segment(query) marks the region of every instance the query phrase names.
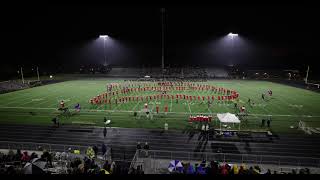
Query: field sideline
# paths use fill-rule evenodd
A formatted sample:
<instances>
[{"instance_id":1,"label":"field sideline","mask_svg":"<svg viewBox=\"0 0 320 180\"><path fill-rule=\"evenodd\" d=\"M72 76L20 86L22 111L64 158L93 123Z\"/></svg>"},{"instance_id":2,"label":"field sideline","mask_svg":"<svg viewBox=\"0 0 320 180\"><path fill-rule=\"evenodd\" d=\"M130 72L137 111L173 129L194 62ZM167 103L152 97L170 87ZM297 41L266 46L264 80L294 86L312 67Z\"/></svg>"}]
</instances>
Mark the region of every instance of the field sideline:
<instances>
[{"instance_id":1,"label":"field sideline","mask_svg":"<svg viewBox=\"0 0 320 180\"><path fill-rule=\"evenodd\" d=\"M90 98L106 91L106 83L115 82L123 82L123 80L97 79L91 80L74 80L17 91L0 95L0 115L1 123L52 124L51 119L61 113L57 109L60 100L64 100L71 111L72 117L59 116L63 123L70 123L73 121L87 121L94 122L98 125L102 125L105 116L112 120L112 126L121 127L154 128L163 128L163 123L168 122L169 128L180 129L184 129L188 124L187 120L190 114L194 115L201 114L210 114L214 115L221 112L235 112L234 103L221 103L215 100L209 109L207 103L200 103L196 101L189 103L183 100L177 103L173 100L164 99L159 101L154 100L149 102L150 109L155 110L156 103L160 108L160 113L153 116L153 119L146 119L144 115L135 118L132 112L139 112L144 106L143 102L118 103L118 105L104 105L93 107L89 102ZM214 80L203 83L207 84L235 90L240 94L239 105L245 105L248 111L249 115L241 124L241 129L266 129L260 127L261 119L271 115L272 119L271 125L273 131L284 132L295 132L298 130L290 129L289 126L297 126L298 121L302 120L312 127L320 127L320 113L319 109L320 105L320 94L306 90L270 82L262 81L228 80ZM261 94L270 89L273 91L273 96L267 101L262 101ZM194 91L192 95L199 96L205 96L209 95L210 91ZM79 114L74 113L74 105L80 102L82 109ZM165 104L169 107L169 111L166 117L163 112ZM249 97L254 104L251 108L247 103ZM143 93L149 96L149 92Z\"/></svg>"}]
</instances>

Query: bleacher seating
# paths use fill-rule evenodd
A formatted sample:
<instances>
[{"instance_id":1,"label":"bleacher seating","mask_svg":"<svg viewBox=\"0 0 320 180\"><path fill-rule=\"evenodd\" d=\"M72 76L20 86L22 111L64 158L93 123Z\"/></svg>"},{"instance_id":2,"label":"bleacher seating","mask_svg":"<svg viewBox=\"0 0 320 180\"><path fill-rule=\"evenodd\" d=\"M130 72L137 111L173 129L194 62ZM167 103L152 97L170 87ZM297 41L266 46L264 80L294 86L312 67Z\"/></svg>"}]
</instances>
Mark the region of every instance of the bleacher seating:
<instances>
[{"instance_id":1,"label":"bleacher seating","mask_svg":"<svg viewBox=\"0 0 320 180\"><path fill-rule=\"evenodd\" d=\"M17 81L13 81L12 80L8 81L0 82L0 93L4 93L17 90L23 89L29 87L27 84L22 84L24 83Z\"/></svg>"},{"instance_id":2,"label":"bleacher seating","mask_svg":"<svg viewBox=\"0 0 320 180\"><path fill-rule=\"evenodd\" d=\"M45 174L128 174L130 162L112 161L104 156L100 156L98 151L98 155L93 158L88 158L89 156L85 154L74 154L71 150L67 152L49 152L45 150L41 151L23 151L23 153L18 149L15 153L11 150L4 152L0 152L0 175L3 174L15 175L16 174L24 174L28 173L24 170L24 166L28 163L30 163L36 158L40 158L40 161L46 162L45 166L40 173ZM28 158L23 159L23 154L27 154Z\"/></svg>"},{"instance_id":3,"label":"bleacher seating","mask_svg":"<svg viewBox=\"0 0 320 180\"><path fill-rule=\"evenodd\" d=\"M139 77L141 78L148 75L152 77L153 78L175 78L196 79L217 78L228 78L229 76L227 70L226 70L222 68L213 68L191 67L166 67L164 71L159 67L146 67L142 68L112 68L110 72L108 72L108 76L113 77Z\"/></svg>"}]
</instances>

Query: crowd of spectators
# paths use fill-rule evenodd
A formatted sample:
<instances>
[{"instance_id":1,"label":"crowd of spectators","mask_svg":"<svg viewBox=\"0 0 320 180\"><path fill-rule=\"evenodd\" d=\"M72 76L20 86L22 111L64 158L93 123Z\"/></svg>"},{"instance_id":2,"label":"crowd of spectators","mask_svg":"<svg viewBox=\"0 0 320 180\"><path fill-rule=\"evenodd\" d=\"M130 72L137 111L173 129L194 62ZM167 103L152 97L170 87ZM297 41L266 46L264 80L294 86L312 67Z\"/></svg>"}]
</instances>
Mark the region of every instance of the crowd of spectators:
<instances>
[{"instance_id":1,"label":"crowd of spectators","mask_svg":"<svg viewBox=\"0 0 320 180\"><path fill-rule=\"evenodd\" d=\"M240 165L234 164L220 163L216 161L206 162L205 160L201 162L193 164L186 162L181 163L183 167L174 169L170 174L195 174L218 175L230 175L237 174L242 175L267 174L311 174L309 168L302 168L298 170L294 169L290 172L286 171L272 171L268 169L264 171L258 166L252 166L248 167L244 164ZM145 173L141 164L136 167L129 167L131 162L119 161L113 161L103 160L86 156L78 157L67 159L66 163L66 170L62 173L74 175L79 174L89 175L112 174L125 174L140 175ZM40 157L35 153L30 154L26 151L22 152L18 149L15 154L11 149L7 154L0 153L0 174L8 174L12 175L17 174L25 174L24 168L27 163L31 163L34 158L38 158L42 161L47 162L46 169L58 167L55 162L63 156L67 157L67 153L63 152L55 155L44 150ZM51 171L43 171L44 174L51 174Z\"/></svg>"},{"instance_id":2,"label":"crowd of spectators","mask_svg":"<svg viewBox=\"0 0 320 180\"><path fill-rule=\"evenodd\" d=\"M1 153L0 154L0 174L23 174L24 172L23 170L25 165L28 163L31 163L32 159L39 158L40 161L42 161L46 162L48 168L53 167L52 165L53 157L52 159L52 154L47 151L43 151L42 155L40 157L34 152L30 154L26 151L22 152L18 149L15 154L11 149L7 154Z\"/></svg>"},{"instance_id":3,"label":"crowd of spectators","mask_svg":"<svg viewBox=\"0 0 320 180\"><path fill-rule=\"evenodd\" d=\"M132 167L130 168L128 173L131 174L136 175L140 175L144 174L143 168L142 165L138 165L136 168Z\"/></svg>"},{"instance_id":4,"label":"crowd of spectators","mask_svg":"<svg viewBox=\"0 0 320 180\"><path fill-rule=\"evenodd\" d=\"M26 151L22 152L18 149L16 153L11 150L7 153L0 153L0 174L26 174L25 167L28 163L32 163L35 158L40 161L46 162L46 166L43 170L42 174L107 174L128 174L129 170L130 162L114 161L109 161L103 156L99 158L97 157L98 149L95 145L94 147L90 147L86 150L86 154L81 154L77 152L80 150L71 150L67 152L49 152L43 149L42 155L38 158L38 154L34 152L30 154ZM140 173L142 171L138 169L134 172Z\"/></svg>"},{"instance_id":5,"label":"crowd of spectators","mask_svg":"<svg viewBox=\"0 0 320 180\"><path fill-rule=\"evenodd\" d=\"M236 174L243 175L266 174L264 175L279 174L311 174L310 169L306 168L302 168L298 170L294 169L293 168L291 172L277 171L272 171L268 168L265 173L262 170L259 165L247 167L245 164L240 165L234 164L220 163L216 161L212 161L208 163L205 160L200 163L197 163L193 165L190 162L186 163L182 162L182 168L176 168L173 172L172 170L171 174L193 174L214 175L232 175Z\"/></svg>"},{"instance_id":6,"label":"crowd of spectators","mask_svg":"<svg viewBox=\"0 0 320 180\"><path fill-rule=\"evenodd\" d=\"M71 161L69 166L67 170L67 174L89 174L93 175L102 174L128 174L129 168L128 169L128 164L126 164L120 161L115 161L109 162L108 160L102 161L104 162L101 166L95 159L91 159L87 157L82 158L84 159L76 158Z\"/></svg>"}]
</instances>

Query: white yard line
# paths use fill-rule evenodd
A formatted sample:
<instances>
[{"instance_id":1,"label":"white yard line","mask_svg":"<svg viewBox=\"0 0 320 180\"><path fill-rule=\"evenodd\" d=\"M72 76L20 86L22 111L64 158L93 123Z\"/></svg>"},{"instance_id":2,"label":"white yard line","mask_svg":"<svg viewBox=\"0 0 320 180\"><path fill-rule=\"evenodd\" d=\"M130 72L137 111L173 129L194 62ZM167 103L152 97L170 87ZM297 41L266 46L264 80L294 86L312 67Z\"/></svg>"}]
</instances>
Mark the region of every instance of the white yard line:
<instances>
[{"instance_id":1,"label":"white yard line","mask_svg":"<svg viewBox=\"0 0 320 180\"><path fill-rule=\"evenodd\" d=\"M201 99L203 97L199 94L198 90L196 90L198 97L199 95ZM210 115L212 113L209 109L210 108L206 108L209 110ZM204 102L203 99L202 102Z\"/></svg>"},{"instance_id":2,"label":"white yard line","mask_svg":"<svg viewBox=\"0 0 320 180\"><path fill-rule=\"evenodd\" d=\"M40 98L44 96L43 94L40 95L37 93L34 95L30 97L29 94L31 93L35 93L33 92L28 92L28 93L22 96L21 95L17 95L17 98L15 98L19 100L15 100L11 102L4 104L3 105L3 106L7 106L7 105L16 103L17 102L21 101L21 98L23 98L22 100L27 103L21 104L24 105L32 102L32 99L35 99ZM50 91L50 93L53 93L52 96L56 95L55 93L59 92L57 91L51 91L49 90L54 88L46 86L44 90L45 91L40 91L43 92L46 94L48 94L48 91ZM61 85L63 86L67 86L67 84L63 84L65 85ZM44 97L48 97L51 95L48 95ZM42 86L43 88L45 87L43 86ZM26 98L23 97L28 97ZM40 86L39 88L41 88Z\"/></svg>"},{"instance_id":3,"label":"white yard line","mask_svg":"<svg viewBox=\"0 0 320 180\"><path fill-rule=\"evenodd\" d=\"M121 106L121 105L125 103L119 103L114 109L109 112L115 112L117 108ZM120 104L120 105L119 106L119 104ZM133 111L132 110L132 112L133 112Z\"/></svg>"},{"instance_id":4,"label":"white yard line","mask_svg":"<svg viewBox=\"0 0 320 180\"><path fill-rule=\"evenodd\" d=\"M267 113L271 113L269 112L271 111L268 111L264 108L258 107L261 109ZM251 114L248 115L252 115L256 118L258 118L258 115L254 114L249 113ZM240 85L245 87L246 89L246 86L241 84L242 83L237 83ZM252 92L256 93L257 92L251 91ZM249 97L245 96L243 96L247 98ZM250 92L250 87L249 90ZM267 114L269 115L271 114Z\"/></svg>"},{"instance_id":5,"label":"white yard line","mask_svg":"<svg viewBox=\"0 0 320 180\"><path fill-rule=\"evenodd\" d=\"M186 102L188 103L188 107L191 115L192 112L189 104L189 102Z\"/></svg>"},{"instance_id":6,"label":"white yard line","mask_svg":"<svg viewBox=\"0 0 320 180\"><path fill-rule=\"evenodd\" d=\"M140 103L140 101L138 101L134 107L133 106L132 111L135 111L135 109Z\"/></svg>"},{"instance_id":7,"label":"white yard line","mask_svg":"<svg viewBox=\"0 0 320 180\"><path fill-rule=\"evenodd\" d=\"M47 101L45 101L49 98L47 97L56 96L56 93L60 92L58 91L50 91L50 88L46 87L45 91L42 91L46 93L43 95L42 93L41 95L37 94L33 96L29 97L31 96L27 97L29 98L19 99L26 103L19 104L19 106L21 106L31 103L33 103L32 99L35 99L40 98L44 99L43 102L36 104L38 105L49 102ZM14 103L18 102L17 99L16 101L9 103L8 103L3 106L6 106L10 104L14 104ZM53 94L49 95L51 94L48 94L48 91ZM67 85L62 85L65 86ZM23 97L25 97L24 95Z\"/></svg>"},{"instance_id":8,"label":"white yard line","mask_svg":"<svg viewBox=\"0 0 320 180\"><path fill-rule=\"evenodd\" d=\"M190 114L192 113L191 108L189 102L190 101L187 101L184 99L188 105L188 107ZM186 90L184 88L183 93L184 95Z\"/></svg>"},{"instance_id":9,"label":"white yard line","mask_svg":"<svg viewBox=\"0 0 320 180\"><path fill-rule=\"evenodd\" d=\"M267 113L269 113L269 115L272 115L272 111L271 113L267 108L263 108L259 107ZM257 93L249 88L248 92L249 91L255 93ZM284 102L282 103L286 104L286 102L281 100L281 98L279 98L279 101ZM281 111L282 110L277 107L279 106L273 106L275 107ZM246 86L240 83L238 83L239 85L244 86ZM262 103L264 104L267 102Z\"/></svg>"}]
</instances>

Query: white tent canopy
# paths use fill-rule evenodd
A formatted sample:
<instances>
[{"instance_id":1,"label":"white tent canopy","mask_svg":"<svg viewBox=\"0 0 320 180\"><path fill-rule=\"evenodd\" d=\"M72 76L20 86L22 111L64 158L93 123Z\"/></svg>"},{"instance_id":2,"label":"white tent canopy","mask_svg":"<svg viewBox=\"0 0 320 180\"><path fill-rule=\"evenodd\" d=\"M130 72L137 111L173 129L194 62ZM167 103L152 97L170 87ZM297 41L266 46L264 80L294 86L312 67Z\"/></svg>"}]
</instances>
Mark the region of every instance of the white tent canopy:
<instances>
[{"instance_id":1,"label":"white tent canopy","mask_svg":"<svg viewBox=\"0 0 320 180\"><path fill-rule=\"evenodd\" d=\"M220 122L225 123L240 123L240 121L238 117L236 116L234 115L236 114L226 113L220 113L222 114L217 114L217 116L220 121Z\"/></svg>"},{"instance_id":2,"label":"white tent canopy","mask_svg":"<svg viewBox=\"0 0 320 180\"><path fill-rule=\"evenodd\" d=\"M220 122L220 131L222 131L221 124L222 123L238 123L239 125L239 131L240 129L240 121L238 117L234 114L232 114L228 112L229 113L218 113L217 116Z\"/></svg>"}]
</instances>

